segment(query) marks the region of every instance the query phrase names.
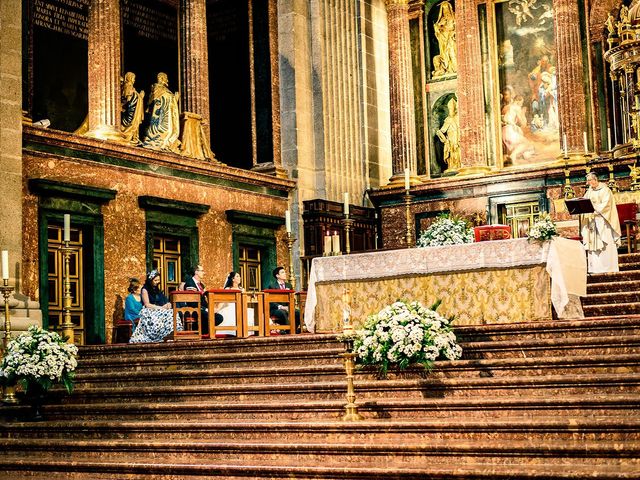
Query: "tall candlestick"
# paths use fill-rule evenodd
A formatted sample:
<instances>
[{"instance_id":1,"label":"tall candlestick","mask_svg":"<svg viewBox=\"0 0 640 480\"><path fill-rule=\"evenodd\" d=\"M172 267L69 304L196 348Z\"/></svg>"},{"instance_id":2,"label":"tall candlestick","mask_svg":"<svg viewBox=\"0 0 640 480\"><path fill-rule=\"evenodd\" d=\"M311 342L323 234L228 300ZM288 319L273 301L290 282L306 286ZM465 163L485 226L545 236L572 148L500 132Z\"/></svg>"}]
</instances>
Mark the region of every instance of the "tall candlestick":
<instances>
[{"instance_id":1,"label":"tall candlestick","mask_svg":"<svg viewBox=\"0 0 640 480\"><path fill-rule=\"evenodd\" d=\"M613 148L611 137L611 130L608 126L607 131L607 146L609 150L612 150Z\"/></svg>"},{"instance_id":2,"label":"tall candlestick","mask_svg":"<svg viewBox=\"0 0 640 480\"><path fill-rule=\"evenodd\" d=\"M291 233L291 219L290 212L291 211L287 210L285 212L285 223L286 231L287 233Z\"/></svg>"},{"instance_id":3,"label":"tall candlestick","mask_svg":"<svg viewBox=\"0 0 640 480\"><path fill-rule=\"evenodd\" d=\"M2 280L9 279L9 266L8 251L3 249L2 254Z\"/></svg>"},{"instance_id":4,"label":"tall candlestick","mask_svg":"<svg viewBox=\"0 0 640 480\"><path fill-rule=\"evenodd\" d=\"M584 153L587 154L588 152L588 145L587 132L585 131L583 131L583 139Z\"/></svg>"},{"instance_id":5,"label":"tall candlestick","mask_svg":"<svg viewBox=\"0 0 640 480\"><path fill-rule=\"evenodd\" d=\"M404 174L405 190L410 190L410 169L406 168L405 167Z\"/></svg>"},{"instance_id":6,"label":"tall candlestick","mask_svg":"<svg viewBox=\"0 0 640 480\"><path fill-rule=\"evenodd\" d=\"M64 234L63 241L67 242L70 241L70 214L64 214Z\"/></svg>"},{"instance_id":7,"label":"tall candlestick","mask_svg":"<svg viewBox=\"0 0 640 480\"><path fill-rule=\"evenodd\" d=\"M563 134L563 138L562 136L563 142L563 154L566 158L568 156L567 139L566 134Z\"/></svg>"},{"instance_id":8,"label":"tall candlestick","mask_svg":"<svg viewBox=\"0 0 640 480\"><path fill-rule=\"evenodd\" d=\"M349 215L349 192L345 192L344 195L344 215Z\"/></svg>"}]
</instances>

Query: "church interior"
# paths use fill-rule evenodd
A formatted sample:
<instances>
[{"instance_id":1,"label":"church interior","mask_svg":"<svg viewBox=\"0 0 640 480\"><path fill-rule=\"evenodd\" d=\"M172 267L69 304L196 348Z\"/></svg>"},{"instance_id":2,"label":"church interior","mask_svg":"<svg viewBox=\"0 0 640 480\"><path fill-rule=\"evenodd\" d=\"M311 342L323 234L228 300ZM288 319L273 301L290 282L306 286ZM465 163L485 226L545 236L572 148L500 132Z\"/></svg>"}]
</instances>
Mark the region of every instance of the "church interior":
<instances>
[{"instance_id":1,"label":"church interior","mask_svg":"<svg viewBox=\"0 0 640 480\"><path fill-rule=\"evenodd\" d=\"M0 412L0 478L200 479L512 479L640 479L640 266L638 208L640 196L640 0L0 0L0 249L2 253L2 350L32 324L63 335L80 348L74 393L53 387L42 406L44 419L30 422L21 391L5 384ZM384 378L367 368L355 370L352 335L371 315L401 299L433 304L451 321L463 358L438 360L432 370L391 371ZM155 277L169 304L170 334L165 341L128 343L139 324L124 319L131 278L146 286ZM615 267L594 270L590 239L599 193L606 192L611 211L596 211L610 228ZM445 218L465 225L470 238L462 245L425 246L430 230ZM531 234L543 219L554 224L554 241L537 242ZM231 323L218 323L220 309L232 306ZM280 325L273 305L288 312ZM195 278L195 294L184 286L188 277Z\"/></svg>"}]
</instances>

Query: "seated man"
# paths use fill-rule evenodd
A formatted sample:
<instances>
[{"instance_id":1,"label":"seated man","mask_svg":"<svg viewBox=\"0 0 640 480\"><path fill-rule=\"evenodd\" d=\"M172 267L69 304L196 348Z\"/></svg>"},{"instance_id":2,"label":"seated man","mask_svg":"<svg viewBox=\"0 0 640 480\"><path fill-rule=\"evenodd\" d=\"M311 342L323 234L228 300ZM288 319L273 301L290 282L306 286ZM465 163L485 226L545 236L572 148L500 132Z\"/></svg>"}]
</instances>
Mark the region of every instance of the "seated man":
<instances>
[{"instance_id":1,"label":"seated man","mask_svg":"<svg viewBox=\"0 0 640 480\"><path fill-rule=\"evenodd\" d=\"M202 320L201 331L203 335L209 334L209 328L208 321L209 317L208 310L207 298L205 294L205 285L201 282L205 272L202 265L198 264L190 269L184 283L184 289L190 291L197 291L201 293L201 310ZM216 313L215 316L215 322L216 326L222 323L223 319L221 315Z\"/></svg>"},{"instance_id":2,"label":"seated man","mask_svg":"<svg viewBox=\"0 0 640 480\"><path fill-rule=\"evenodd\" d=\"M274 280L265 289L280 290L292 290L291 284L287 282L287 274L285 268L281 266L277 266L273 271ZM273 302L270 305L270 315L274 322L279 325L289 325L289 316L288 305L284 305ZM299 310L295 310L296 327L296 331L300 332L300 314Z\"/></svg>"}]
</instances>

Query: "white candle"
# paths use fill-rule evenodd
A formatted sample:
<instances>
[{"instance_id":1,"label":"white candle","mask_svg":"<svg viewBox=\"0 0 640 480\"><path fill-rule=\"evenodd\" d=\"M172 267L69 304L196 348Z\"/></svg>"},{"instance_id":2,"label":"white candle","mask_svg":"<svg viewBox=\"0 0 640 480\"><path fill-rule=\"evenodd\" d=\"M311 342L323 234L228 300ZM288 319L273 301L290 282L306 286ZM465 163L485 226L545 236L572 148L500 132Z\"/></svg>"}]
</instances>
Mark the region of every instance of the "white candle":
<instances>
[{"instance_id":1,"label":"white candle","mask_svg":"<svg viewBox=\"0 0 640 480\"><path fill-rule=\"evenodd\" d=\"M344 195L344 215L349 215L349 192L345 192Z\"/></svg>"},{"instance_id":2,"label":"white candle","mask_svg":"<svg viewBox=\"0 0 640 480\"><path fill-rule=\"evenodd\" d=\"M563 134L563 154L565 157L568 156L567 141L566 134Z\"/></svg>"},{"instance_id":3,"label":"white candle","mask_svg":"<svg viewBox=\"0 0 640 480\"><path fill-rule=\"evenodd\" d=\"M70 241L70 214L64 214L64 234L63 241Z\"/></svg>"},{"instance_id":4,"label":"white candle","mask_svg":"<svg viewBox=\"0 0 640 480\"><path fill-rule=\"evenodd\" d=\"M324 235L323 254L327 255L331 253L332 249L332 241L331 236L329 231L327 231L325 237Z\"/></svg>"},{"instance_id":5,"label":"white candle","mask_svg":"<svg viewBox=\"0 0 640 480\"><path fill-rule=\"evenodd\" d=\"M9 279L9 264L8 251L3 249L2 254L2 276L3 280L5 279Z\"/></svg>"},{"instance_id":6,"label":"white candle","mask_svg":"<svg viewBox=\"0 0 640 480\"><path fill-rule=\"evenodd\" d=\"M287 210L285 212L285 222L286 232L289 233L291 232L291 219L290 212L291 211Z\"/></svg>"},{"instance_id":7,"label":"white candle","mask_svg":"<svg viewBox=\"0 0 640 480\"><path fill-rule=\"evenodd\" d=\"M584 153L587 154L588 152L588 147L587 132L585 131L583 131L583 139Z\"/></svg>"},{"instance_id":8,"label":"white candle","mask_svg":"<svg viewBox=\"0 0 640 480\"><path fill-rule=\"evenodd\" d=\"M405 168L404 172L404 176L405 190L410 190L410 170L407 168Z\"/></svg>"},{"instance_id":9,"label":"white candle","mask_svg":"<svg viewBox=\"0 0 640 480\"><path fill-rule=\"evenodd\" d=\"M613 148L611 137L611 130L608 126L607 131L607 145L609 150L612 150Z\"/></svg>"},{"instance_id":10,"label":"white candle","mask_svg":"<svg viewBox=\"0 0 640 480\"><path fill-rule=\"evenodd\" d=\"M331 252L335 254L341 253L340 238L337 231L334 231L334 233L332 237L332 248Z\"/></svg>"}]
</instances>

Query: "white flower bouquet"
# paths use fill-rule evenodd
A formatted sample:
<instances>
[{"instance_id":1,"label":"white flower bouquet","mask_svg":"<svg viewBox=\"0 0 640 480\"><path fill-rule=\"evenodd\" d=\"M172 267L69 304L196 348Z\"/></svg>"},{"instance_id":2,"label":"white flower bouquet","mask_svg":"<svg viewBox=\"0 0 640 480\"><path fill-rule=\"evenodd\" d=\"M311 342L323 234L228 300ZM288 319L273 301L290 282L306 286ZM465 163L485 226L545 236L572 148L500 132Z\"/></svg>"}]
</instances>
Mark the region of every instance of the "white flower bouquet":
<instances>
[{"instance_id":1,"label":"white flower bouquet","mask_svg":"<svg viewBox=\"0 0 640 480\"><path fill-rule=\"evenodd\" d=\"M548 213L541 213L537 221L533 224L529 230L528 235L528 240L544 241L549 240L558 235L556 226Z\"/></svg>"},{"instance_id":2,"label":"white flower bouquet","mask_svg":"<svg viewBox=\"0 0 640 480\"><path fill-rule=\"evenodd\" d=\"M462 349L456 342L456 337L450 326L450 320L436 312L439 302L430 308L426 308L419 302L396 301L379 312L368 317L362 330L356 331L353 350L356 355L356 363L363 365L372 365L377 366L381 375L385 376L389 366L396 366L402 370L413 364L419 364L430 370L434 361L439 358L454 360L461 357Z\"/></svg>"},{"instance_id":3,"label":"white flower bouquet","mask_svg":"<svg viewBox=\"0 0 640 480\"><path fill-rule=\"evenodd\" d=\"M76 366L78 349L75 345L67 343L58 333L46 331L32 324L27 331L9 342L5 355L0 366L0 381L4 385L20 385L28 395L31 391L46 391L55 384L63 383L68 393L72 393Z\"/></svg>"},{"instance_id":4,"label":"white flower bouquet","mask_svg":"<svg viewBox=\"0 0 640 480\"><path fill-rule=\"evenodd\" d=\"M464 219L456 218L445 214L438 217L428 228L421 232L417 242L418 247L440 246L460 244L473 242L473 230Z\"/></svg>"}]
</instances>

